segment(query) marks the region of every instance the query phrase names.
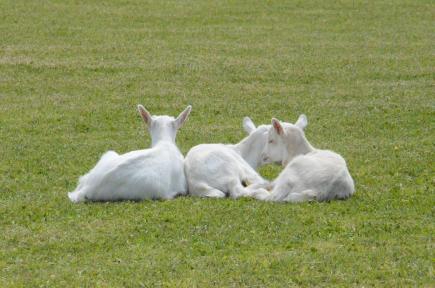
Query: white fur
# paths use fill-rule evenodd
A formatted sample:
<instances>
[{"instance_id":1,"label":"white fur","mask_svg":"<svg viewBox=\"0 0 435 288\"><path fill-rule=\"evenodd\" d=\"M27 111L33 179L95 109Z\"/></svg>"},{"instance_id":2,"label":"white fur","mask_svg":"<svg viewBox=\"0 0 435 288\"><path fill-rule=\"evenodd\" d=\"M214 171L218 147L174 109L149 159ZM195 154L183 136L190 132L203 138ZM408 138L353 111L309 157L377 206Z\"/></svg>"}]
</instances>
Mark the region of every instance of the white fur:
<instances>
[{"instance_id":1,"label":"white fur","mask_svg":"<svg viewBox=\"0 0 435 288\"><path fill-rule=\"evenodd\" d=\"M335 199L345 199L351 196L354 192L354 182L347 168L345 160L338 154L328 150L319 150L312 147L305 137L303 129L307 126L307 119L305 115L301 115L298 120L294 125L289 123L282 123L275 119L272 119L272 126L268 134L268 143L265 148L263 155L263 161L271 163L280 163L286 167L268 188L272 189L269 193L266 189L253 186L248 188L250 195L258 199L273 201L303 202L312 200L323 201L327 201Z\"/></svg>"},{"instance_id":2,"label":"white fur","mask_svg":"<svg viewBox=\"0 0 435 288\"><path fill-rule=\"evenodd\" d=\"M71 202L96 201L140 200L147 199L170 199L178 195L187 193L187 185L183 168L183 157L175 143L177 130L181 127L191 111L190 105L183 111L177 119L169 116L151 116L143 106L139 104L138 108L141 115L148 127L152 140L152 147L149 149L133 151L122 155L112 151L106 152L91 171L79 179L79 183L75 191L68 193Z\"/></svg>"},{"instance_id":3,"label":"white fur","mask_svg":"<svg viewBox=\"0 0 435 288\"><path fill-rule=\"evenodd\" d=\"M189 189L189 194L202 197L214 197L221 198L227 195L234 198L245 196L246 192L244 186L251 184L263 183L267 182L254 170L261 164L261 153L266 143L267 139L268 126L262 125L257 128L249 118L245 117L243 123L244 128L249 135L236 145L214 144L203 144L193 147L186 156L185 162L184 166Z\"/></svg>"}]
</instances>

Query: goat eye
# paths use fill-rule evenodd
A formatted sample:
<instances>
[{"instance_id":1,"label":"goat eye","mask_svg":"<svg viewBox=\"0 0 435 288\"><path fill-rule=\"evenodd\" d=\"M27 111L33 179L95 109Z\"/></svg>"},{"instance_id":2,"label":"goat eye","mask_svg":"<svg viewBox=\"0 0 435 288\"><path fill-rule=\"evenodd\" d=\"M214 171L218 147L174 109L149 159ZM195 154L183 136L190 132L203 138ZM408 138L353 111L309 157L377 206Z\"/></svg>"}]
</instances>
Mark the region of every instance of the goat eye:
<instances>
[{"instance_id":1,"label":"goat eye","mask_svg":"<svg viewBox=\"0 0 435 288\"><path fill-rule=\"evenodd\" d=\"M271 144L275 141L272 140L269 140L268 143Z\"/></svg>"}]
</instances>

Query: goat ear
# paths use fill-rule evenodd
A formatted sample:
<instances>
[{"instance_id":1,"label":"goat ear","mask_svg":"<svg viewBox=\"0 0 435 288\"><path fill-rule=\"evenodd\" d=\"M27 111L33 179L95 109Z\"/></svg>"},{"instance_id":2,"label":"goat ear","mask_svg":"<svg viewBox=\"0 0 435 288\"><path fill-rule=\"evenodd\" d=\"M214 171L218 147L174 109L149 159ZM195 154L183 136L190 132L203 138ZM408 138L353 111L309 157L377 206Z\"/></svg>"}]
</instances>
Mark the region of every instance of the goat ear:
<instances>
[{"instance_id":1,"label":"goat ear","mask_svg":"<svg viewBox=\"0 0 435 288\"><path fill-rule=\"evenodd\" d=\"M284 133L283 127L282 126L280 122L280 121L275 118L272 118L272 125L275 130L276 131L278 135L283 135Z\"/></svg>"},{"instance_id":2,"label":"goat ear","mask_svg":"<svg viewBox=\"0 0 435 288\"><path fill-rule=\"evenodd\" d=\"M307 127L308 123L308 122L307 118L305 114L301 114L298 119L296 123L295 122L295 126L296 126L303 130Z\"/></svg>"},{"instance_id":3,"label":"goat ear","mask_svg":"<svg viewBox=\"0 0 435 288\"><path fill-rule=\"evenodd\" d=\"M152 117L150 113L144 108L145 107L139 104L137 107L140 114L146 124L149 125L152 123Z\"/></svg>"},{"instance_id":4,"label":"goat ear","mask_svg":"<svg viewBox=\"0 0 435 288\"><path fill-rule=\"evenodd\" d=\"M243 127L245 131L249 134L251 134L256 128L256 127L252 120L248 117L244 117L243 122Z\"/></svg>"},{"instance_id":5,"label":"goat ear","mask_svg":"<svg viewBox=\"0 0 435 288\"><path fill-rule=\"evenodd\" d=\"M187 119L191 111L192 108L189 104L184 111L180 113L180 115L176 118L175 123L177 129L181 128L183 125L183 124Z\"/></svg>"}]
</instances>

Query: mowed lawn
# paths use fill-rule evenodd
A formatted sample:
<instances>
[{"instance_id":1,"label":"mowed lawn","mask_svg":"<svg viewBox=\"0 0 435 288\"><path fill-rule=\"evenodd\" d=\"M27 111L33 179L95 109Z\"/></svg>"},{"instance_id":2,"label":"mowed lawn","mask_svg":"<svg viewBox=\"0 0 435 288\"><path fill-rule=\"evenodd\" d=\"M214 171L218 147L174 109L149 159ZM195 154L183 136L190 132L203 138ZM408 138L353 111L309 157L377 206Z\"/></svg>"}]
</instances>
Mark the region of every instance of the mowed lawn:
<instances>
[{"instance_id":1,"label":"mowed lawn","mask_svg":"<svg viewBox=\"0 0 435 288\"><path fill-rule=\"evenodd\" d=\"M435 180L434 176L435 110L434 83L434 3L430 1L55 1L28 1L4 0L0 3L0 287L200 287L385 286L433 286ZM141 102L153 114L177 115L190 103L193 107L190 117L178 135L177 142L183 154L199 143L235 143L244 137L242 118L249 115L257 124L270 123L271 116L293 123L302 112L308 116L307 137L315 147L333 150L343 155L356 182L356 194L350 200L327 203L286 204L267 203L249 199L205 199L182 197L169 201L71 204L66 193L74 189L79 176L87 172L105 151L111 149L121 153L148 147L151 141L135 107ZM269 180L277 176L282 167L266 166L259 171Z\"/></svg>"}]
</instances>

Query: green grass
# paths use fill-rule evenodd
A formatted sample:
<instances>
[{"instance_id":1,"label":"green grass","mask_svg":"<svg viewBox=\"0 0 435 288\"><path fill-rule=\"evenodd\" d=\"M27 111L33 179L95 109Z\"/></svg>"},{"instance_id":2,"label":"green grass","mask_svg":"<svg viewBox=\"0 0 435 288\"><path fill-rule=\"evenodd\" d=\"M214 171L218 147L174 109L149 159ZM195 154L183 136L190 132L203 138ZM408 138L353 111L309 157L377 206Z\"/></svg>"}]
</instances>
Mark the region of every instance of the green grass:
<instances>
[{"instance_id":1,"label":"green grass","mask_svg":"<svg viewBox=\"0 0 435 288\"><path fill-rule=\"evenodd\" d=\"M0 287L126 287L180 286L185 287L228 286L233 287L348 286L432 286L434 262L434 159L435 128L433 12L435 7L431 1L37 1L2 0L0 4L0 203ZM66 193L74 189L79 175L88 171L106 150L113 149L121 153L146 147L151 142L134 107L141 102L154 114L176 115L188 104L192 104L193 112L176 140L183 153L199 143L236 142L244 136L241 126L242 117L248 115L257 123L269 123L271 116L293 123L301 112L308 115L307 137L315 147L335 150L345 157L355 180L357 193L347 201L293 205L269 203L250 200L180 198L170 201L81 204L70 204ZM279 173L280 167L267 166L260 170L270 180Z\"/></svg>"}]
</instances>

